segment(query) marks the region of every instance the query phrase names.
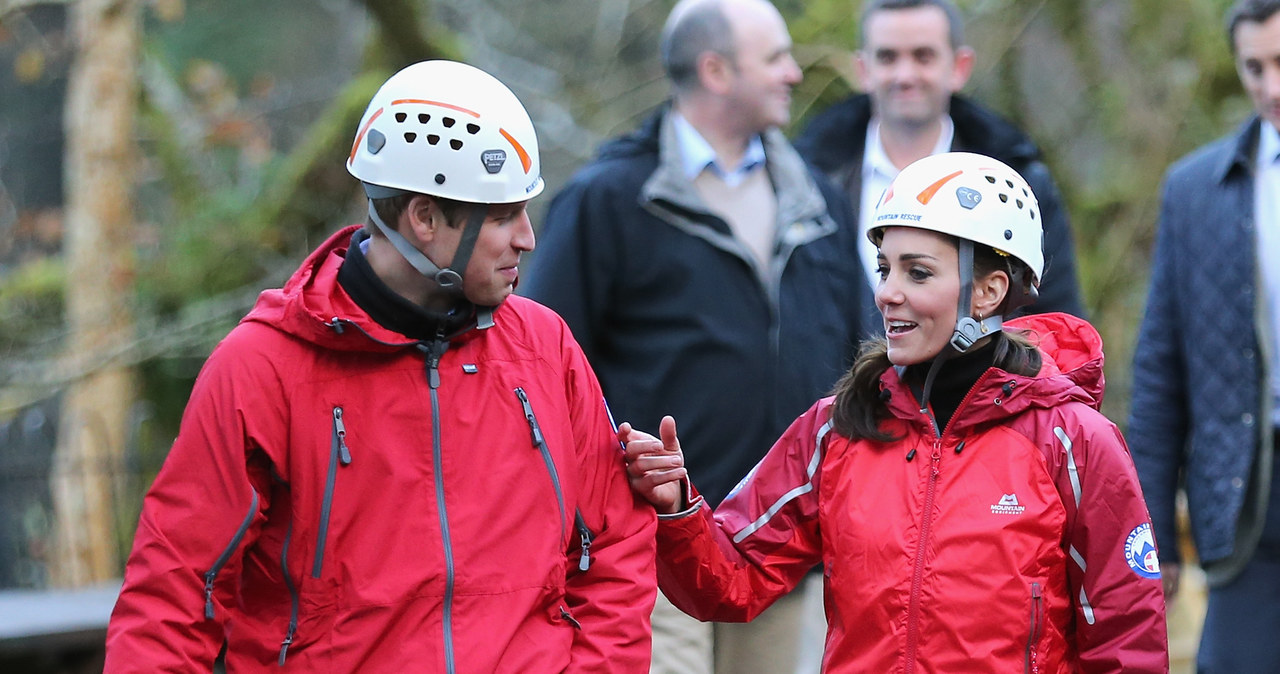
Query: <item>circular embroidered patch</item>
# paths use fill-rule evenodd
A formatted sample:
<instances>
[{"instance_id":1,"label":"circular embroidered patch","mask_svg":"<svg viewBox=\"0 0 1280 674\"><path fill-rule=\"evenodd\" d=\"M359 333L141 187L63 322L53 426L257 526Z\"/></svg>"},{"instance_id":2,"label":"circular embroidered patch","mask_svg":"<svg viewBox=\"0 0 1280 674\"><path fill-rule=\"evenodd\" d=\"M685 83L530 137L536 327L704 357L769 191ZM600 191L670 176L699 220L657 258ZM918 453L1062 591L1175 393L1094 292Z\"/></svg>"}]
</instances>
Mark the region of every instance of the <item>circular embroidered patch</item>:
<instances>
[{"instance_id":1,"label":"circular embroidered patch","mask_svg":"<svg viewBox=\"0 0 1280 674\"><path fill-rule=\"evenodd\" d=\"M1134 528L1127 537L1124 548L1126 560L1131 569L1141 577L1153 579L1161 577L1158 559L1150 524L1145 522Z\"/></svg>"}]
</instances>

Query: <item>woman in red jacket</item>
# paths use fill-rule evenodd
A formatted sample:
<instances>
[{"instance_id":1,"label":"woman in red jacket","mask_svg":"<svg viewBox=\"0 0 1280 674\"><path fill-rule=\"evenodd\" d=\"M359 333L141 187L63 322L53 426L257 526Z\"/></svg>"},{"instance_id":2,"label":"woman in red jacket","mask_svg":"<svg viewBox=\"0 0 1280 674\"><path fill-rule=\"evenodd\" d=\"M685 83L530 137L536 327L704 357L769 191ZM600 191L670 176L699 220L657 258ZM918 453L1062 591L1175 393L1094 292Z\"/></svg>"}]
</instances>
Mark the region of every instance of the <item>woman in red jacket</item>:
<instances>
[{"instance_id":1,"label":"woman in red jacket","mask_svg":"<svg viewBox=\"0 0 1280 674\"><path fill-rule=\"evenodd\" d=\"M659 584L681 609L703 620L749 621L820 563L825 576L828 629L824 659L826 672L1167 672L1164 606L1149 518L1125 443L1115 426L1098 411L1103 391L1101 339L1087 321L1052 313L1004 323L1008 314L1034 301L1043 266L1039 215L1035 197L1019 175L996 159L953 152L923 159L905 168L881 198L871 236L880 249L877 304L884 317L885 339L869 343L833 393L801 415L713 515L685 479L674 419L663 419L659 440L624 426L631 484L659 509Z\"/></svg>"}]
</instances>

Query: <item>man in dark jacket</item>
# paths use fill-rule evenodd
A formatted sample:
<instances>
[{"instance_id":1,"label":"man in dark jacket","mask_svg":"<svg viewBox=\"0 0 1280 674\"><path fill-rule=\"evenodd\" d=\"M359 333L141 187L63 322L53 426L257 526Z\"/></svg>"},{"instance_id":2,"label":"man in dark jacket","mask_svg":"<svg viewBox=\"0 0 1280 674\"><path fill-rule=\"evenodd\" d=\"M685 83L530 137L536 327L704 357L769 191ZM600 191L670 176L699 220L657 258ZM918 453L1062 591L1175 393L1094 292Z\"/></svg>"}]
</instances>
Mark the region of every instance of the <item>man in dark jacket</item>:
<instances>
[{"instance_id":1,"label":"man in dark jacket","mask_svg":"<svg viewBox=\"0 0 1280 674\"><path fill-rule=\"evenodd\" d=\"M1258 113L1235 132L1175 163L1165 178L1149 295L1135 353L1132 412L1127 435L1152 517L1167 597L1176 593L1182 563L1177 538L1175 501L1179 486L1185 488L1195 549L1209 585L1208 605L1197 662L1200 674L1280 672L1280 480L1274 451L1280 432L1280 270L1274 261L1280 247L1280 0L1241 0L1228 14L1228 34L1241 79Z\"/></svg>"},{"instance_id":2,"label":"man in dark jacket","mask_svg":"<svg viewBox=\"0 0 1280 674\"><path fill-rule=\"evenodd\" d=\"M855 235L844 198L809 169L777 129L789 120L790 90L801 78L783 18L767 0L686 0L673 10L663 35L662 55L674 92L673 100L632 133L606 144L552 201L523 293L561 312L584 348L617 415L641 428L655 428L665 413L680 418L688 447L705 448L688 456L688 469L707 498L718 503L752 468L795 417L831 387L851 362L860 315L872 302L856 255ZM794 671L801 592L785 598L750 625L715 625L716 671L734 673ZM671 626L662 613L656 613L654 672L707 672L710 635L693 619ZM807 654L820 655L822 646L821 601L815 601L817 626L809 629ZM673 662L686 650L699 651L700 665ZM702 631L702 644L678 644Z\"/></svg>"},{"instance_id":3,"label":"man in dark jacket","mask_svg":"<svg viewBox=\"0 0 1280 674\"><path fill-rule=\"evenodd\" d=\"M1001 117L956 94L967 81L974 63L974 51L964 44L962 18L949 0L873 0L865 4L861 19L861 47L855 59L865 93L849 97L813 118L795 144L799 151L847 192L861 232L867 232L879 196L901 169L919 158L948 151L969 151L997 158L1024 176L1038 198L1044 226L1046 270L1034 312L1062 311L1084 316L1068 220L1057 190L1036 146L1027 136ZM860 256L871 287L877 282L875 246L863 236L859 237ZM882 334L881 318L873 311L864 318L866 332Z\"/></svg>"}]
</instances>

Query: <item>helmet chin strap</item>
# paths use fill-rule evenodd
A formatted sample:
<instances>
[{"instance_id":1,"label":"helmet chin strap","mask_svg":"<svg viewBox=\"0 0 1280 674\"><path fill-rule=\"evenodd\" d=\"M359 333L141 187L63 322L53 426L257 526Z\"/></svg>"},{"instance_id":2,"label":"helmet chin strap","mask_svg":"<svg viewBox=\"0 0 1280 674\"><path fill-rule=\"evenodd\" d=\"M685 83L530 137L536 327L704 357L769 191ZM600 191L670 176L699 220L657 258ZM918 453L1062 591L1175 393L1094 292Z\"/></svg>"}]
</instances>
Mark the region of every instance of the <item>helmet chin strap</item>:
<instances>
[{"instance_id":1,"label":"helmet chin strap","mask_svg":"<svg viewBox=\"0 0 1280 674\"><path fill-rule=\"evenodd\" d=\"M926 412L933 383L941 367L946 361L969 351L975 343L985 337L999 332L1003 325L1003 317L998 314L980 320L972 317L971 312L974 260L973 243L966 239L959 239L958 244L960 278L961 283L957 309L957 323L948 344L934 358L926 377L920 400L920 412Z\"/></svg>"},{"instance_id":2,"label":"helmet chin strap","mask_svg":"<svg viewBox=\"0 0 1280 674\"><path fill-rule=\"evenodd\" d=\"M463 289L463 275L473 251L488 210L486 204L474 204L468 208L467 221L450 267L440 268L379 216L373 203L374 199L387 198L405 194L405 191L364 183L364 188L369 201L368 212L370 220L392 244L402 257L422 275L436 283L440 288L460 302L466 301ZM493 325L492 315L493 307L477 307L477 327L483 329Z\"/></svg>"}]
</instances>

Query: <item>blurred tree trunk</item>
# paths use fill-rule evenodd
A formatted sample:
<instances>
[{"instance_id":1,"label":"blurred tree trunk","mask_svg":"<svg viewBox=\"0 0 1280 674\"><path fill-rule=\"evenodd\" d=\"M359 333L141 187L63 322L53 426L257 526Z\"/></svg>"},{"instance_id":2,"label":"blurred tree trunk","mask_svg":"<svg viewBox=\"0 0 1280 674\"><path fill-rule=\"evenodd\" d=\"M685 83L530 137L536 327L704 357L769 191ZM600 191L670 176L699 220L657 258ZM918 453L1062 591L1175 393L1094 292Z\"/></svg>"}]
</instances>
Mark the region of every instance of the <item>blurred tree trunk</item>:
<instances>
[{"instance_id":1,"label":"blurred tree trunk","mask_svg":"<svg viewBox=\"0 0 1280 674\"><path fill-rule=\"evenodd\" d=\"M77 586L117 577L120 563L116 531L115 485L123 455L128 414L134 395L132 369L112 356L133 340L132 303L134 274L133 197L135 152L133 126L137 104L140 7L138 0L81 0L71 8L77 50L69 78L65 123L67 142L65 170L67 221L64 251L67 278L65 300L68 333L64 366L77 375L64 395L51 487L54 501L55 532L50 577L54 585Z\"/></svg>"}]
</instances>

